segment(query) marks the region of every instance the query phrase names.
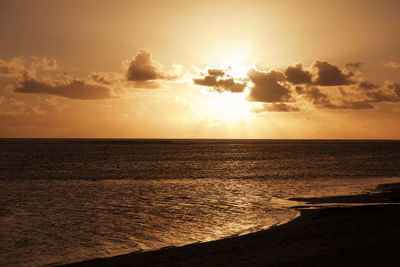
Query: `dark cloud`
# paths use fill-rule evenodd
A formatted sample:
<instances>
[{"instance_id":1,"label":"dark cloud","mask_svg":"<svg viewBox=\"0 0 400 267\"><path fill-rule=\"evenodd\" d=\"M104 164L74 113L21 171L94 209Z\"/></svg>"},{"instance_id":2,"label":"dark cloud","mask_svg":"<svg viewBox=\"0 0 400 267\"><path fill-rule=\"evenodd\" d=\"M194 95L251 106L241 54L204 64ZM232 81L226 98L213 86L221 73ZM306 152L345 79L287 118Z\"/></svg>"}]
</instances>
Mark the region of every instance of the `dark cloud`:
<instances>
[{"instance_id":1,"label":"dark cloud","mask_svg":"<svg viewBox=\"0 0 400 267\"><path fill-rule=\"evenodd\" d=\"M264 109L255 109L254 112L273 111L293 112L299 110L298 106L284 103L295 102L301 99L309 102L318 108L335 109L346 109L355 110L370 109L374 108L374 103L381 102L400 102L400 89L397 85L393 83L382 88L378 85L366 80L363 76L360 69L364 64L361 62L350 62L346 64L347 69L338 66L322 60L315 60L311 67L312 72L305 68L302 63L287 67L283 73L279 71L271 71L267 72L255 69L249 70L247 74L248 83L239 83L229 76L229 71L218 69L210 69L201 77L193 79L194 83L198 85L210 87L219 92L225 91L236 92L242 92L247 85L250 91L247 100L253 102L258 102L265 103ZM354 68L354 73L348 70Z\"/></svg>"},{"instance_id":2,"label":"dark cloud","mask_svg":"<svg viewBox=\"0 0 400 267\"><path fill-rule=\"evenodd\" d=\"M396 83L388 83L383 87L368 81L363 78L361 72L355 75L351 72L341 69L337 66L324 61L316 60L313 65L314 71L313 83L304 83L304 86L295 86L295 92L314 105L319 108L340 109L348 109L357 110L374 108L373 103L384 102L400 102L400 85ZM359 62L350 62L345 66L355 68L360 68L363 64ZM303 70L300 66L296 65L296 67L292 67L291 71ZM290 80L288 75L286 75L288 82L295 84L299 84ZM337 86L328 89L321 86Z\"/></svg>"},{"instance_id":3,"label":"dark cloud","mask_svg":"<svg viewBox=\"0 0 400 267\"><path fill-rule=\"evenodd\" d=\"M366 95L370 102L396 102L397 100L398 99L394 96L389 94L388 95L385 91L380 90L376 91L368 92Z\"/></svg>"},{"instance_id":4,"label":"dark cloud","mask_svg":"<svg viewBox=\"0 0 400 267\"><path fill-rule=\"evenodd\" d=\"M209 75L208 75L201 78L194 78L193 80L196 85L206 86L208 87L212 87L216 86L217 82L217 76Z\"/></svg>"},{"instance_id":5,"label":"dark cloud","mask_svg":"<svg viewBox=\"0 0 400 267\"><path fill-rule=\"evenodd\" d=\"M123 76L121 74L112 72L93 72L88 75L87 80L92 82L93 83L103 85L118 85L124 82Z\"/></svg>"},{"instance_id":6,"label":"dark cloud","mask_svg":"<svg viewBox=\"0 0 400 267\"><path fill-rule=\"evenodd\" d=\"M109 79L105 73L95 72L89 74L89 79L90 79L98 83L106 85L110 85L111 83L110 79Z\"/></svg>"},{"instance_id":7,"label":"dark cloud","mask_svg":"<svg viewBox=\"0 0 400 267\"><path fill-rule=\"evenodd\" d=\"M225 91L229 91L233 93L238 93L243 92L245 87L246 87L246 83L243 83L237 82L232 78L228 78L224 79L221 79L217 81L217 85L216 86L217 88L221 88Z\"/></svg>"},{"instance_id":8,"label":"dark cloud","mask_svg":"<svg viewBox=\"0 0 400 267\"><path fill-rule=\"evenodd\" d=\"M361 62L348 62L346 65L347 68L356 69L362 68L360 67L364 64Z\"/></svg>"},{"instance_id":9,"label":"dark cloud","mask_svg":"<svg viewBox=\"0 0 400 267\"><path fill-rule=\"evenodd\" d=\"M373 109L374 107L374 105L366 101L344 101L344 102L338 105L334 105L333 108L340 109L345 109L358 110L369 109Z\"/></svg>"},{"instance_id":10,"label":"dark cloud","mask_svg":"<svg viewBox=\"0 0 400 267\"><path fill-rule=\"evenodd\" d=\"M73 99L78 99L87 100L92 99L94 100L111 98L112 96L110 89L106 87L97 85L93 85L88 83L84 80L74 80L67 82L63 82L59 81L50 83L36 80L35 78L26 77L21 81L19 82L15 89L15 91L19 93L40 94L44 94L60 96L67 97Z\"/></svg>"},{"instance_id":11,"label":"dark cloud","mask_svg":"<svg viewBox=\"0 0 400 267\"><path fill-rule=\"evenodd\" d=\"M300 110L297 106L285 104L286 103L273 103L271 104L264 104L264 106L263 106L266 111L277 112L299 112Z\"/></svg>"},{"instance_id":12,"label":"dark cloud","mask_svg":"<svg viewBox=\"0 0 400 267\"><path fill-rule=\"evenodd\" d=\"M370 102L400 102L400 84L398 83L393 82L386 84L383 88L376 90L372 91L368 91L366 94L367 97Z\"/></svg>"},{"instance_id":13,"label":"dark cloud","mask_svg":"<svg viewBox=\"0 0 400 267\"><path fill-rule=\"evenodd\" d=\"M291 101L291 96L289 88L284 82L285 78L284 74L278 71L273 70L269 72L265 72L252 69L248 71L248 76L254 85L250 89L250 93L248 97L249 101L270 103L279 102L287 102Z\"/></svg>"},{"instance_id":14,"label":"dark cloud","mask_svg":"<svg viewBox=\"0 0 400 267\"><path fill-rule=\"evenodd\" d=\"M219 92L228 91L234 93L239 93L243 92L247 84L245 81L237 81L233 78L226 74L223 70L215 69L208 69L208 74L200 78L193 78L194 84L204 86L211 87L215 90Z\"/></svg>"},{"instance_id":15,"label":"dark cloud","mask_svg":"<svg viewBox=\"0 0 400 267\"><path fill-rule=\"evenodd\" d=\"M357 82L357 78L353 73L348 71L345 69L341 69L337 66L326 61L316 60L312 65L313 73L304 69L303 65L299 63L294 66L290 66L285 70L286 80L292 84L296 85L299 84L318 86L340 86L354 84ZM362 66L362 62L350 62L345 65L350 68L354 68L358 69Z\"/></svg>"},{"instance_id":16,"label":"dark cloud","mask_svg":"<svg viewBox=\"0 0 400 267\"><path fill-rule=\"evenodd\" d=\"M330 86L349 85L355 83L352 79L354 75L350 71L349 73L342 70L337 66L329 63L325 61L316 60L313 65L313 67L316 71L316 76L314 79L314 84L324 86Z\"/></svg>"},{"instance_id":17,"label":"dark cloud","mask_svg":"<svg viewBox=\"0 0 400 267\"><path fill-rule=\"evenodd\" d=\"M387 85L387 89L388 87L390 90L394 90L392 91L398 96L396 97L400 98L400 84L398 83L397 83L393 82L395 83L389 84Z\"/></svg>"},{"instance_id":18,"label":"dark cloud","mask_svg":"<svg viewBox=\"0 0 400 267\"><path fill-rule=\"evenodd\" d=\"M367 90L377 89L379 86L368 81L363 81L358 84L359 88Z\"/></svg>"},{"instance_id":19,"label":"dark cloud","mask_svg":"<svg viewBox=\"0 0 400 267\"><path fill-rule=\"evenodd\" d=\"M161 70L157 63L153 61L151 53L146 49L140 49L136 55L129 64L129 66L126 75L127 80L132 81L136 81L140 82L167 79L167 77Z\"/></svg>"},{"instance_id":20,"label":"dark cloud","mask_svg":"<svg viewBox=\"0 0 400 267\"><path fill-rule=\"evenodd\" d=\"M127 81L131 83L128 85L137 88L156 89L164 86L163 81L170 80L175 80L181 75L180 70L180 66L174 66L174 68L168 71L164 71L161 65L157 62L153 60L150 52L146 49L139 49L135 57L131 61L127 63L128 69L125 75Z\"/></svg>"},{"instance_id":21,"label":"dark cloud","mask_svg":"<svg viewBox=\"0 0 400 267\"><path fill-rule=\"evenodd\" d=\"M310 83L312 79L312 75L310 72L303 69L303 65L300 63L293 66L291 66L286 69L285 73L287 81L293 84L306 84Z\"/></svg>"},{"instance_id":22,"label":"dark cloud","mask_svg":"<svg viewBox=\"0 0 400 267\"><path fill-rule=\"evenodd\" d=\"M298 93L304 95L307 100L316 106L320 108L335 109L349 109L353 110L372 109L374 108L374 105L365 100L352 101L343 99L339 99L339 103L334 103L329 95L323 92L317 87L313 87L308 89L299 88Z\"/></svg>"},{"instance_id":23,"label":"dark cloud","mask_svg":"<svg viewBox=\"0 0 400 267\"><path fill-rule=\"evenodd\" d=\"M298 94L300 94L304 91L304 87L298 86L297 87L296 85L295 90Z\"/></svg>"},{"instance_id":24,"label":"dark cloud","mask_svg":"<svg viewBox=\"0 0 400 267\"><path fill-rule=\"evenodd\" d=\"M225 74L225 72L221 70L217 69L208 69L208 74L212 76L224 76Z\"/></svg>"},{"instance_id":25,"label":"dark cloud","mask_svg":"<svg viewBox=\"0 0 400 267\"><path fill-rule=\"evenodd\" d=\"M304 95L306 99L316 106L321 107L328 107L328 108L332 106L331 102L328 96L329 95L324 94L319 88L315 87L314 87L307 89L299 87L296 87L298 93Z\"/></svg>"}]
</instances>

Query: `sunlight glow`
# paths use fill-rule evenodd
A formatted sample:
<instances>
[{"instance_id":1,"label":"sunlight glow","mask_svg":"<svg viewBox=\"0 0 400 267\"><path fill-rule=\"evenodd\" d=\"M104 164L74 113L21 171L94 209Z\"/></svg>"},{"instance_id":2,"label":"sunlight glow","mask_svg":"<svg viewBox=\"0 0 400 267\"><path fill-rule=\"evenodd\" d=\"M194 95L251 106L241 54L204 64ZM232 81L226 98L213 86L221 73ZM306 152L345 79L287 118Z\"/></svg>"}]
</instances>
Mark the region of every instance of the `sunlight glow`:
<instances>
[{"instance_id":1,"label":"sunlight glow","mask_svg":"<svg viewBox=\"0 0 400 267\"><path fill-rule=\"evenodd\" d=\"M209 122L237 122L245 120L248 121L254 116L252 103L247 101L246 98L249 93L248 88L244 88L244 92L230 92L229 89L221 88L219 92L216 88L200 85L201 89L201 95L196 100L199 107L196 113L201 120L205 120ZM247 74L248 70L253 67L242 63L244 56L238 56L236 57L232 57L229 63L217 66L207 66L202 70L194 68L196 72L200 73L205 76L208 75L208 70L213 69L217 69L222 71L226 74L216 79L225 79L234 78L235 82L244 83L248 80Z\"/></svg>"},{"instance_id":2,"label":"sunlight glow","mask_svg":"<svg viewBox=\"0 0 400 267\"><path fill-rule=\"evenodd\" d=\"M253 115L251 111L252 104L245 100L247 94L243 93L237 94L226 92L220 93L203 90L203 97L198 99L198 103L202 104L202 108L198 109L197 115L201 117L201 119L208 120L222 121L229 122L236 122L244 120L248 120L252 119Z\"/></svg>"},{"instance_id":3,"label":"sunlight glow","mask_svg":"<svg viewBox=\"0 0 400 267\"><path fill-rule=\"evenodd\" d=\"M247 77L247 73L248 71L251 67L241 63L234 64L230 63L231 64L227 64L220 67L223 69L226 69L227 75L228 73L231 77L236 78L246 79Z\"/></svg>"},{"instance_id":4,"label":"sunlight glow","mask_svg":"<svg viewBox=\"0 0 400 267\"><path fill-rule=\"evenodd\" d=\"M249 62L251 50L252 50L250 45L248 44L241 43L237 44L231 44L227 45L225 44L221 46L216 49L216 59L221 63L235 67L239 65L243 65L247 63L248 64Z\"/></svg>"}]
</instances>

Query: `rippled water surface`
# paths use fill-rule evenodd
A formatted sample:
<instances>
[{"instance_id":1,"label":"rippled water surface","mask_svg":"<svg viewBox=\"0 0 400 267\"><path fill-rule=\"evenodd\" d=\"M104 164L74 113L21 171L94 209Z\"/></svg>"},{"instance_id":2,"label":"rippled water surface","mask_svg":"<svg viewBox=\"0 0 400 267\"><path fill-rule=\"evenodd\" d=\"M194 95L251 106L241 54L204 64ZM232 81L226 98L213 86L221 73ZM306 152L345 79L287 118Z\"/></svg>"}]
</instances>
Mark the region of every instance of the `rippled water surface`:
<instances>
[{"instance_id":1,"label":"rippled water surface","mask_svg":"<svg viewBox=\"0 0 400 267\"><path fill-rule=\"evenodd\" d=\"M380 183L400 181L400 142L380 141L332 141L198 140L19 140L2 139L0 143L0 191L2 195L0 202L0 265L51 265L142 250L156 249L167 246L174 246L217 239L267 228L294 218L298 213L289 207L291 203L286 200L292 197L321 196L362 193Z\"/></svg>"}]
</instances>

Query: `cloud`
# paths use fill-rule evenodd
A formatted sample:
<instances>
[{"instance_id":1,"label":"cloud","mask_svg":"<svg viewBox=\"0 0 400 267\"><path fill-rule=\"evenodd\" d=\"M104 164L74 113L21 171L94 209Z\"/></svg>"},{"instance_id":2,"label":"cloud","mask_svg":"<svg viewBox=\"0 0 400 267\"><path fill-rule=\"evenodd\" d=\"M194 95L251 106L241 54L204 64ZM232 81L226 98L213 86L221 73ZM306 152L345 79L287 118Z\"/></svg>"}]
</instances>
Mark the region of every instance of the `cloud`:
<instances>
[{"instance_id":1,"label":"cloud","mask_svg":"<svg viewBox=\"0 0 400 267\"><path fill-rule=\"evenodd\" d=\"M246 87L246 83L234 82L236 81L232 78L225 78L227 79L222 79L217 81L217 87L221 87L222 88L226 91L229 91L234 93L238 93L243 92L245 87Z\"/></svg>"},{"instance_id":2,"label":"cloud","mask_svg":"<svg viewBox=\"0 0 400 267\"><path fill-rule=\"evenodd\" d=\"M363 76L361 72L357 72L357 75L344 69L341 69L337 66L321 60L316 60L312 66L314 69L312 83L303 83L303 87L297 86L295 90L297 94L318 108L339 109L348 109L357 110L374 108L374 103L383 102L400 102L400 88L399 84L392 82L388 82L382 87L366 80ZM288 69L294 73L301 75L304 71L299 64L294 67L289 67ZM362 62L350 62L345 66L355 68L361 68ZM287 81L294 85L299 84L296 79L292 79L286 74Z\"/></svg>"},{"instance_id":3,"label":"cloud","mask_svg":"<svg viewBox=\"0 0 400 267\"><path fill-rule=\"evenodd\" d=\"M373 109L374 107L375 106L367 101L353 101L355 102L349 101L345 101L341 104L337 105L334 105L330 108L339 109L347 109L356 110Z\"/></svg>"},{"instance_id":4,"label":"cloud","mask_svg":"<svg viewBox=\"0 0 400 267\"><path fill-rule=\"evenodd\" d=\"M400 102L400 84L395 82L391 82L387 81L383 88L377 90L371 91L366 92L366 96L370 102Z\"/></svg>"},{"instance_id":5,"label":"cloud","mask_svg":"<svg viewBox=\"0 0 400 267\"><path fill-rule=\"evenodd\" d=\"M47 72L57 69L58 65L56 59L41 58L33 56L27 61L22 57L18 57L8 60L0 59L0 76L4 76L18 78L17 84L13 86L13 90L18 93L54 95L75 99L87 100L104 99L112 98L119 94L123 94L127 88L134 86L136 88L159 88L162 84L158 81L176 79L181 72L181 66L175 65L168 73L162 70L162 66L153 60L149 51L144 49L138 51L137 55L128 63L127 70L125 74L110 72L92 72L85 78L77 78L71 77L65 73L55 72ZM229 81L226 81L227 85Z\"/></svg>"},{"instance_id":6,"label":"cloud","mask_svg":"<svg viewBox=\"0 0 400 267\"><path fill-rule=\"evenodd\" d=\"M217 76L209 75L206 76L202 78L194 78L193 80L196 85L206 86L209 87L213 87L217 85Z\"/></svg>"},{"instance_id":7,"label":"cloud","mask_svg":"<svg viewBox=\"0 0 400 267\"><path fill-rule=\"evenodd\" d=\"M35 69L41 68L44 70L49 71L57 69L58 67L57 61L54 59L48 59L45 57L41 58L37 57L32 57L32 59L31 66Z\"/></svg>"},{"instance_id":8,"label":"cloud","mask_svg":"<svg viewBox=\"0 0 400 267\"><path fill-rule=\"evenodd\" d=\"M348 62L346 65L347 68L356 69L360 69L363 64L362 62Z\"/></svg>"},{"instance_id":9,"label":"cloud","mask_svg":"<svg viewBox=\"0 0 400 267\"><path fill-rule=\"evenodd\" d=\"M212 87L219 92L225 91L236 92L242 92L246 86L250 90L246 100L252 102L258 102L263 103L263 108L255 108L252 112L263 112L267 111L280 112L292 112L299 111L303 104L310 103L317 108L342 110L362 110L373 109L376 103L383 102L387 102L396 103L400 102L400 83L388 82L383 86L371 82L365 79L361 71L362 62L348 62L345 69L326 61L317 59L312 64L310 70L304 67L302 63L298 63L288 67L283 72L274 70L268 72L252 68L247 73L247 86L244 82L237 90L232 89L237 83L233 78L226 74L227 71L220 69L209 69L202 77L193 79L195 84L205 86ZM284 104L289 102L300 103L296 105L292 104ZM354 72L348 71L353 68Z\"/></svg>"},{"instance_id":10,"label":"cloud","mask_svg":"<svg viewBox=\"0 0 400 267\"><path fill-rule=\"evenodd\" d=\"M141 82L158 80L169 79L168 75L161 70L161 65L153 60L150 51L146 49L140 49L130 63L126 75L127 81L132 81Z\"/></svg>"},{"instance_id":11,"label":"cloud","mask_svg":"<svg viewBox=\"0 0 400 267\"><path fill-rule=\"evenodd\" d=\"M226 73L222 70L218 69L208 69L208 74L212 76L224 76L225 74Z\"/></svg>"},{"instance_id":12,"label":"cloud","mask_svg":"<svg viewBox=\"0 0 400 267\"><path fill-rule=\"evenodd\" d=\"M264 104L263 106L266 111L277 112L298 112L301 110L296 106L290 105L283 103L274 103L270 104Z\"/></svg>"},{"instance_id":13,"label":"cloud","mask_svg":"<svg viewBox=\"0 0 400 267\"><path fill-rule=\"evenodd\" d=\"M324 94L319 88L315 87L308 88L296 87L297 94L298 93L304 95L306 99L312 103L313 104L319 107L331 107L332 105L328 95Z\"/></svg>"},{"instance_id":14,"label":"cloud","mask_svg":"<svg viewBox=\"0 0 400 267\"><path fill-rule=\"evenodd\" d=\"M111 90L107 87L91 84L84 80L74 79L70 81L39 81L35 78L29 77L23 77L25 78L16 85L15 91L19 93L36 94L43 94L60 96L69 98L73 99L90 100L107 99L112 97Z\"/></svg>"},{"instance_id":15,"label":"cloud","mask_svg":"<svg viewBox=\"0 0 400 267\"><path fill-rule=\"evenodd\" d=\"M293 84L306 84L311 83L312 78L312 74L310 72L303 69L303 65L300 63L293 66L291 66L286 69L285 73L287 81Z\"/></svg>"},{"instance_id":16,"label":"cloud","mask_svg":"<svg viewBox=\"0 0 400 267\"><path fill-rule=\"evenodd\" d=\"M311 103L319 108L336 109L347 109L354 110L371 109L375 108L373 104L369 103L369 101L365 99L357 100L350 100L343 98L343 94L336 98L331 96L324 92L320 89L316 87L306 88L307 89L298 87L296 90L299 94L301 94Z\"/></svg>"},{"instance_id":17,"label":"cloud","mask_svg":"<svg viewBox=\"0 0 400 267\"><path fill-rule=\"evenodd\" d=\"M329 63L325 61L316 60L313 65L313 67L316 72L316 76L313 83L316 85L327 86L331 86L350 85L356 83L352 79L354 75L350 72L343 71L337 66Z\"/></svg>"},{"instance_id":18,"label":"cloud","mask_svg":"<svg viewBox=\"0 0 400 267\"><path fill-rule=\"evenodd\" d=\"M33 56L26 60L22 57L15 57L8 60L0 59L0 76L4 76L8 77L17 78L16 84L11 86L11 90L18 93L33 94L40 94L61 96L73 99L105 99L114 97L113 92L118 88L111 90L110 86L121 85L121 74L96 72L90 74L87 78L81 79L73 78L65 74L58 72L47 73L58 68L57 60L44 57L37 57Z\"/></svg>"},{"instance_id":19,"label":"cloud","mask_svg":"<svg viewBox=\"0 0 400 267\"><path fill-rule=\"evenodd\" d=\"M301 84L316 86L341 86L354 84L358 82L360 78L353 73L345 69L342 69L337 66L326 61L318 60L318 59L313 62L312 66L313 72L304 69L302 63L299 63L294 66L289 66L285 71L286 80L292 84L296 85ZM358 70L364 64L360 62L350 62L346 64L346 67L351 68Z\"/></svg>"},{"instance_id":20,"label":"cloud","mask_svg":"<svg viewBox=\"0 0 400 267\"><path fill-rule=\"evenodd\" d=\"M162 87L162 81L174 80L178 78L181 74L181 66L177 65L173 65L172 69L168 71L164 70L161 64L157 61L153 60L152 55L149 50L145 49L139 49L137 53L134 58L130 61L123 64L127 64L127 70L125 76L127 81L136 88L141 88L154 89Z\"/></svg>"},{"instance_id":21,"label":"cloud","mask_svg":"<svg viewBox=\"0 0 400 267\"><path fill-rule=\"evenodd\" d=\"M374 109L374 103L383 102L387 102L396 103L400 102L400 84L395 82L387 81L385 82L384 86L379 86L367 81L363 81L355 86L345 87L341 87L327 90L327 88L309 87L296 87L296 92L318 108L339 109L350 109L354 110L369 109Z\"/></svg>"},{"instance_id":22,"label":"cloud","mask_svg":"<svg viewBox=\"0 0 400 267\"><path fill-rule=\"evenodd\" d=\"M48 59L45 57L41 58L33 56L28 62L22 57L15 57L8 60L0 59L0 76L11 77L15 77L19 78L25 74L23 73L29 73L32 75L36 74L37 70L42 69L46 71L55 70L58 66L56 59Z\"/></svg>"},{"instance_id":23,"label":"cloud","mask_svg":"<svg viewBox=\"0 0 400 267\"><path fill-rule=\"evenodd\" d=\"M234 78L228 75L225 71L218 69L208 69L208 75L204 75L200 78L193 78L194 84L202 86L211 87L218 92L228 91L234 93L239 93L243 92L247 84L244 80L238 81L234 79Z\"/></svg>"},{"instance_id":24,"label":"cloud","mask_svg":"<svg viewBox=\"0 0 400 267\"><path fill-rule=\"evenodd\" d=\"M367 90L377 89L379 86L368 81L362 81L358 84L359 88Z\"/></svg>"},{"instance_id":25,"label":"cloud","mask_svg":"<svg viewBox=\"0 0 400 267\"><path fill-rule=\"evenodd\" d=\"M11 77L16 77L20 76L23 72L25 68L24 63L24 59L21 57L15 57L13 58L8 60L0 59L0 76Z\"/></svg>"},{"instance_id":26,"label":"cloud","mask_svg":"<svg viewBox=\"0 0 400 267\"><path fill-rule=\"evenodd\" d=\"M385 61L387 62L382 62L382 65L389 68L400 68L400 62L392 61Z\"/></svg>"},{"instance_id":27,"label":"cloud","mask_svg":"<svg viewBox=\"0 0 400 267\"><path fill-rule=\"evenodd\" d=\"M7 98L2 95L0 95L0 104L15 104L19 103L18 101L12 98Z\"/></svg>"},{"instance_id":28,"label":"cloud","mask_svg":"<svg viewBox=\"0 0 400 267\"><path fill-rule=\"evenodd\" d=\"M392 82L386 85L386 86L389 90L393 90L393 92L398 96L396 97L400 98L400 84L395 82Z\"/></svg>"},{"instance_id":29,"label":"cloud","mask_svg":"<svg viewBox=\"0 0 400 267\"><path fill-rule=\"evenodd\" d=\"M269 72L265 72L254 69L248 70L248 76L253 84L253 85L250 89L250 93L248 97L248 101L259 102L271 103L278 102L291 102L291 97L290 90L289 86L284 83L285 78L284 74L278 71L273 70Z\"/></svg>"},{"instance_id":30,"label":"cloud","mask_svg":"<svg viewBox=\"0 0 400 267\"><path fill-rule=\"evenodd\" d=\"M93 72L89 74L87 79L93 82L94 83L102 85L115 85L123 82L123 76L119 73L109 72L111 73L105 72Z\"/></svg>"}]
</instances>

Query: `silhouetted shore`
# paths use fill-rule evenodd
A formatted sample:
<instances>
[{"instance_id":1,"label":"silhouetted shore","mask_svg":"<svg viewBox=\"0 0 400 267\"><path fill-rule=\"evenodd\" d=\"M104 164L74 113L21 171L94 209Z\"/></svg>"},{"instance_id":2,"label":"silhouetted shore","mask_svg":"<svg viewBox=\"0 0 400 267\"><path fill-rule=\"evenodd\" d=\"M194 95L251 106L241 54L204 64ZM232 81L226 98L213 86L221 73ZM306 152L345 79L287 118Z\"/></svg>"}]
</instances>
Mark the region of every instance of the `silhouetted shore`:
<instances>
[{"instance_id":1,"label":"silhouetted shore","mask_svg":"<svg viewBox=\"0 0 400 267\"><path fill-rule=\"evenodd\" d=\"M276 265L293 266L316 265L332 266L339 265L355 265L398 266L400 262L400 256L398 248L400 237L400 205L394 204L400 202L400 184L391 184L378 187L381 193L373 193L362 195L352 196L300 199L294 200L306 202L305 206L297 207L301 212L301 216L288 223L274 227L268 230L231 238L209 242L189 245L139 253L131 253L110 258L98 259L76 263L69 266L253 266ZM364 204L361 206L342 206L341 203ZM336 203L334 207L327 207L323 205Z\"/></svg>"}]
</instances>

